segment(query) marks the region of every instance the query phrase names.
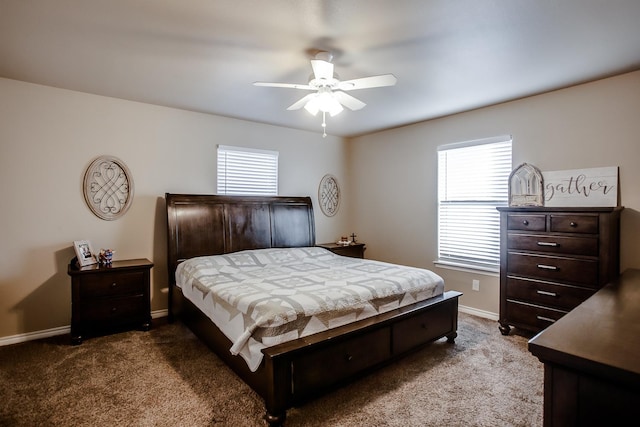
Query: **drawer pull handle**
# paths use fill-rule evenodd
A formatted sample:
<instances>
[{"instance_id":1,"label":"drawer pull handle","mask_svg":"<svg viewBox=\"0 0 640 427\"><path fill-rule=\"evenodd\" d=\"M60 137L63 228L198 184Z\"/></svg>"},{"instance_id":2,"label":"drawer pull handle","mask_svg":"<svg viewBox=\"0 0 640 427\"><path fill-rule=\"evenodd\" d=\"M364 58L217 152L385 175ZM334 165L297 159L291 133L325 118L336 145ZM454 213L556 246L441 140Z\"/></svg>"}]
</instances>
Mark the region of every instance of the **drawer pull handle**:
<instances>
[{"instance_id":1,"label":"drawer pull handle","mask_svg":"<svg viewBox=\"0 0 640 427\"><path fill-rule=\"evenodd\" d=\"M115 288L117 286L116 282L114 282L111 284L111 288Z\"/></svg>"},{"instance_id":2,"label":"drawer pull handle","mask_svg":"<svg viewBox=\"0 0 640 427\"><path fill-rule=\"evenodd\" d=\"M537 294L548 296L556 297L557 295L557 294L553 292L544 291L540 290L536 290Z\"/></svg>"},{"instance_id":3,"label":"drawer pull handle","mask_svg":"<svg viewBox=\"0 0 640 427\"><path fill-rule=\"evenodd\" d=\"M541 269L556 271L558 270L558 267L554 266L541 264L537 264L537 267Z\"/></svg>"},{"instance_id":4,"label":"drawer pull handle","mask_svg":"<svg viewBox=\"0 0 640 427\"><path fill-rule=\"evenodd\" d=\"M528 220L523 220L522 223L524 223L522 224L526 226L530 224L529 223Z\"/></svg>"},{"instance_id":5,"label":"drawer pull handle","mask_svg":"<svg viewBox=\"0 0 640 427\"><path fill-rule=\"evenodd\" d=\"M571 223L570 221L570 226L575 228L575 226L576 228L578 224L577 223L572 221Z\"/></svg>"},{"instance_id":6,"label":"drawer pull handle","mask_svg":"<svg viewBox=\"0 0 640 427\"><path fill-rule=\"evenodd\" d=\"M348 354L345 355L345 360L349 362L352 361L353 357L352 355Z\"/></svg>"},{"instance_id":7,"label":"drawer pull handle","mask_svg":"<svg viewBox=\"0 0 640 427\"><path fill-rule=\"evenodd\" d=\"M547 317L541 316L537 316L538 321L539 320L546 321L551 323L555 323L556 320Z\"/></svg>"},{"instance_id":8,"label":"drawer pull handle","mask_svg":"<svg viewBox=\"0 0 640 427\"><path fill-rule=\"evenodd\" d=\"M557 247L560 245L556 242L544 242L538 241L537 244L539 246L553 247Z\"/></svg>"}]
</instances>

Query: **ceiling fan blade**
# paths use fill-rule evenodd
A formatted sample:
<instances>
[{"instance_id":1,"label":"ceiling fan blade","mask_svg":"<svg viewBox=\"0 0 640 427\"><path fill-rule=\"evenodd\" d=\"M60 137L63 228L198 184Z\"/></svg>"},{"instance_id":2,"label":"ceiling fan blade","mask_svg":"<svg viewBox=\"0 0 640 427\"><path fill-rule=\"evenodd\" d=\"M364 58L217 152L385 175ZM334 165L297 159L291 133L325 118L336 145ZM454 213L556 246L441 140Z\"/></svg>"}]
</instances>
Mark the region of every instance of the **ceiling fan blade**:
<instances>
[{"instance_id":1,"label":"ceiling fan blade","mask_svg":"<svg viewBox=\"0 0 640 427\"><path fill-rule=\"evenodd\" d=\"M287 108L287 110L294 110L302 108L305 104L313 98L317 96L316 92L305 96Z\"/></svg>"},{"instance_id":2,"label":"ceiling fan blade","mask_svg":"<svg viewBox=\"0 0 640 427\"><path fill-rule=\"evenodd\" d=\"M310 61L311 63L314 75L316 79L321 79L330 80L333 78L334 68L334 64L323 60L315 59Z\"/></svg>"},{"instance_id":3,"label":"ceiling fan blade","mask_svg":"<svg viewBox=\"0 0 640 427\"><path fill-rule=\"evenodd\" d=\"M347 91L352 90L370 88L389 86L395 85L398 79L392 74L387 74L383 75L373 76L343 81L338 84L338 89Z\"/></svg>"},{"instance_id":4,"label":"ceiling fan blade","mask_svg":"<svg viewBox=\"0 0 640 427\"><path fill-rule=\"evenodd\" d=\"M333 94L336 99L343 105L352 110L358 110L367 105L358 99L350 95L340 91L334 91Z\"/></svg>"},{"instance_id":5,"label":"ceiling fan blade","mask_svg":"<svg viewBox=\"0 0 640 427\"><path fill-rule=\"evenodd\" d=\"M252 84L256 86L269 87L292 88L296 89L311 90L316 90L309 85L301 84L280 83L260 82L255 82Z\"/></svg>"}]
</instances>

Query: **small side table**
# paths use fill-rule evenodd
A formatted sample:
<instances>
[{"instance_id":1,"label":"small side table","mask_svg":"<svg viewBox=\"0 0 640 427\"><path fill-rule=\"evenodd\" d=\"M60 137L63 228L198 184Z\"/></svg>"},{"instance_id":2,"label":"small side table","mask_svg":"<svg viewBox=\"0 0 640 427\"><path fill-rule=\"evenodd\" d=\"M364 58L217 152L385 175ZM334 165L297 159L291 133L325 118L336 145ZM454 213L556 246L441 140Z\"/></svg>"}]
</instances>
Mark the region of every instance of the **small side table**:
<instances>
[{"instance_id":1,"label":"small side table","mask_svg":"<svg viewBox=\"0 0 640 427\"><path fill-rule=\"evenodd\" d=\"M110 267L97 264L79 268L75 263L68 265L68 273L71 277L72 293L71 339L73 345L81 344L83 339L87 336L108 333L135 325L146 331L151 328L150 295L150 270L154 265L147 258L114 261Z\"/></svg>"},{"instance_id":2,"label":"small side table","mask_svg":"<svg viewBox=\"0 0 640 427\"><path fill-rule=\"evenodd\" d=\"M349 245L340 245L336 243L323 243L315 245L329 250L338 255L339 255L357 258L364 258L365 244L363 243L353 243Z\"/></svg>"}]
</instances>

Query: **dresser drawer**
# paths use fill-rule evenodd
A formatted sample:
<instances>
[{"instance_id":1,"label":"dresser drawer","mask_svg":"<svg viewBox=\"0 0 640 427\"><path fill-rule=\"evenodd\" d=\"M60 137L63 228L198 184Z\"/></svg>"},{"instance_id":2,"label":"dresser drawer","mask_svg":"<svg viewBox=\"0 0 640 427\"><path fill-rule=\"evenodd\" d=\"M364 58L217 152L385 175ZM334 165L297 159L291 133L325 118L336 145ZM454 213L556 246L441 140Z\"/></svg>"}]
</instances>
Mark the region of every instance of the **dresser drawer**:
<instances>
[{"instance_id":1,"label":"dresser drawer","mask_svg":"<svg viewBox=\"0 0 640 427\"><path fill-rule=\"evenodd\" d=\"M545 252L550 253L559 253L579 255L594 256L598 255L598 237L580 237L544 235L536 235L508 233L507 240L508 249Z\"/></svg>"},{"instance_id":2,"label":"dresser drawer","mask_svg":"<svg viewBox=\"0 0 640 427\"><path fill-rule=\"evenodd\" d=\"M526 279L510 278L507 278L506 293L507 299L518 300L538 305L552 307L569 311L577 306L594 294L595 290L591 289Z\"/></svg>"},{"instance_id":3,"label":"dresser drawer","mask_svg":"<svg viewBox=\"0 0 640 427\"><path fill-rule=\"evenodd\" d=\"M507 217L507 230L520 230L541 231L545 231L546 227L546 215L542 214L509 214Z\"/></svg>"},{"instance_id":4,"label":"dresser drawer","mask_svg":"<svg viewBox=\"0 0 640 427\"><path fill-rule=\"evenodd\" d=\"M293 393L300 397L307 396L315 393L319 390L340 382L369 368L388 359L391 354L390 346L391 338L390 328L386 327L365 334L357 338L346 341L342 340L331 344L323 349L301 357L293 362ZM331 366L331 370L319 369L320 366Z\"/></svg>"},{"instance_id":5,"label":"dresser drawer","mask_svg":"<svg viewBox=\"0 0 640 427\"><path fill-rule=\"evenodd\" d=\"M564 215L552 214L550 217L550 231L555 232L585 233L594 234L598 234L598 227L599 217L594 215Z\"/></svg>"},{"instance_id":6,"label":"dresser drawer","mask_svg":"<svg viewBox=\"0 0 640 427\"><path fill-rule=\"evenodd\" d=\"M94 323L99 322L109 325L120 323L128 323L140 317L148 316L147 303L143 295L96 300L89 302L85 302L80 309L80 317L85 321Z\"/></svg>"},{"instance_id":7,"label":"dresser drawer","mask_svg":"<svg viewBox=\"0 0 640 427\"><path fill-rule=\"evenodd\" d=\"M519 275L533 277L555 281L574 283L590 287L597 287L599 278L598 273L598 261L585 259L555 256L547 256L534 254L515 252L509 252L507 256L507 274L512 275Z\"/></svg>"},{"instance_id":8,"label":"dresser drawer","mask_svg":"<svg viewBox=\"0 0 640 427\"><path fill-rule=\"evenodd\" d=\"M393 353L398 354L404 352L424 343L430 342L439 337L441 337L454 330L454 325L452 325L450 315L447 314L449 310L445 304L421 315L417 315L397 323L393 327Z\"/></svg>"},{"instance_id":9,"label":"dresser drawer","mask_svg":"<svg viewBox=\"0 0 640 427\"><path fill-rule=\"evenodd\" d=\"M145 274L143 271L117 272L105 273L104 274L82 277L80 284L80 298L98 298L107 296L111 297L116 296L136 294L144 293L146 284L145 279Z\"/></svg>"},{"instance_id":10,"label":"dresser drawer","mask_svg":"<svg viewBox=\"0 0 640 427\"><path fill-rule=\"evenodd\" d=\"M566 314L568 311L559 310L507 300L506 305L506 315L510 322L516 325L524 326L528 329L541 330L549 326Z\"/></svg>"}]
</instances>

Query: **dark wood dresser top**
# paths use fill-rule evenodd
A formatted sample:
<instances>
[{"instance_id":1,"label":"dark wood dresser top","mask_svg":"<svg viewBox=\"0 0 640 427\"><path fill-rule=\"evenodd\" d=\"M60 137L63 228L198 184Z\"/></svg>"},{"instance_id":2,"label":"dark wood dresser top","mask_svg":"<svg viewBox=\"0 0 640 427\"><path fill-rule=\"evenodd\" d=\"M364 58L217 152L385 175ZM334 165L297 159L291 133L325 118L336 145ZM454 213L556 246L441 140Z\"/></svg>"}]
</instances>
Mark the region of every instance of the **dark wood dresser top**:
<instances>
[{"instance_id":1,"label":"dark wood dresser top","mask_svg":"<svg viewBox=\"0 0 640 427\"><path fill-rule=\"evenodd\" d=\"M543 362L566 366L602 378L631 385L636 389L640 383L640 269L628 269L618 279L602 288L583 303L529 341L529 350Z\"/></svg>"}]
</instances>

